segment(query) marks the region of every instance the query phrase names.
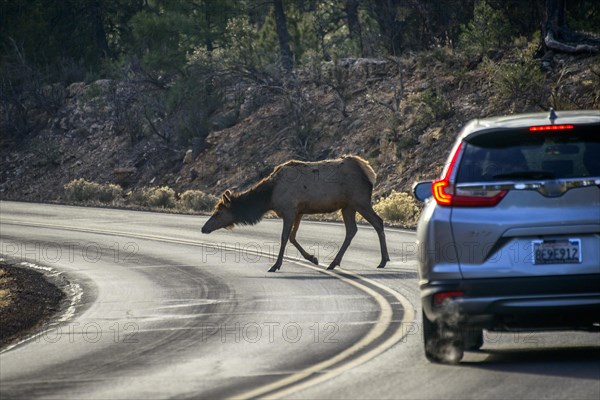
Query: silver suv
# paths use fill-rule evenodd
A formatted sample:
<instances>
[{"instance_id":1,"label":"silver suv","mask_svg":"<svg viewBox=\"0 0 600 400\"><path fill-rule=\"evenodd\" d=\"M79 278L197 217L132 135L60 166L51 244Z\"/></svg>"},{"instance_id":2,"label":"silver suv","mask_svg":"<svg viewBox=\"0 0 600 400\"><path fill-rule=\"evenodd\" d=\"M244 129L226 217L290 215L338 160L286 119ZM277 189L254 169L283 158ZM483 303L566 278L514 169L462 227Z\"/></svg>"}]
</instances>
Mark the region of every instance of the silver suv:
<instances>
[{"instance_id":1,"label":"silver suv","mask_svg":"<svg viewBox=\"0 0 600 400\"><path fill-rule=\"evenodd\" d=\"M466 125L457 139L440 178L432 182L418 182L413 189L416 198L426 203L417 227L417 237L425 354L430 361L456 363L462 358L464 350L478 350L483 344L483 329L500 330L598 329L600 321L600 111L551 112L475 120Z\"/></svg>"}]
</instances>

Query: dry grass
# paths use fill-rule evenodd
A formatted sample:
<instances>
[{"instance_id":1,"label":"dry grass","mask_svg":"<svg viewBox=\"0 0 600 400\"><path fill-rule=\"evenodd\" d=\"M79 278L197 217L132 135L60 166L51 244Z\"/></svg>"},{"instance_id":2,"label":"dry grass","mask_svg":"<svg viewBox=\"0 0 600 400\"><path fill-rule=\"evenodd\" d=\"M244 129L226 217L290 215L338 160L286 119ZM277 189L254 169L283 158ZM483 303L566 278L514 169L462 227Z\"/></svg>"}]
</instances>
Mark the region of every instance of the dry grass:
<instances>
[{"instance_id":1,"label":"dry grass","mask_svg":"<svg viewBox=\"0 0 600 400\"><path fill-rule=\"evenodd\" d=\"M218 200L218 197L205 193L199 190L186 190L180 197L179 206L184 209L195 211L203 211L210 212L215 206Z\"/></svg>"},{"instance_id":2,"label":"dry grass","mask_svg":"<svg viewBox=\"0 0 600 400\"><path fill-rule=\"evenodd\" d=\"M405 227L413 227L415 226L420 214L420 209L415 199L408 193L392 191L389 196L381 199L374 205L374 209L386 223L396 223Z\"/></svg>"},{"instance_id":3,"label":"dry grass","mask_svg":"<svg viewBox=\"0 0 600 400\"><path fill-rule=\"evenodd\" d=\"M414 198L408 193L392 191L389 196L380 198L373 207L376 212L384 221L388 225L396 227L411 228L415 228L420 214L420 207ZM324 214L305 215L304 219L319 221L335 221L340 222L343 220L340 210L334 213ZM357 222L366 223L360 214L357 214Z\"/></svg>"},{"instance_id":4,"label":"dry grass","mask_svg":"<svg viewBox=\"0 0 600 400\"><path fill-rule=\"evenodd\" d=\"M63 186L68 200L82 202L96 201L102 203L111 203L122 198L123 192L122 188L118 185L109 183L105 184L101 184L94 182L87 181L84 178L73 180Z\"/></svg>"},{"instance_id":5,"label":"dry grass","mask_svg":"<svg viewBox=\"0 0 600 400\"><path fill-rule=\"evenodd\" d=\"M7 273L4 269L0 268L0 311L6 307L11 304L11 297L10 286L12 282Z\"/></svg>"},{"instance_id":6,"label":"dry grass","mask_svg":"<svg viewBox=\"0 0 600 400\"><path fill-rule=\"evenodd\" d=\"M130 198L133 203L143 206L160 208L165 209L173 209L176 205L176 192L168 186L164 186L160 187L144 187L133 192Z\"/></svg>"}]
</instances>

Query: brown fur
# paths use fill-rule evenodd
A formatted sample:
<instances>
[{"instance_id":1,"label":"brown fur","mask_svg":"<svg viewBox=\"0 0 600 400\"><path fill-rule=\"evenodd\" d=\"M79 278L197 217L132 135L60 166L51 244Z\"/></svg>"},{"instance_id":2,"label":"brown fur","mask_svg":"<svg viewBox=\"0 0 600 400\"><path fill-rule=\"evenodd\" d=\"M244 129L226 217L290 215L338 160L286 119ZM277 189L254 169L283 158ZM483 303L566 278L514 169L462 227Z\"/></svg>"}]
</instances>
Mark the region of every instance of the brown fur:
<instances>
[{"instance_id":1,"label":"brown fur","mask_svg":"<svg viewBox=\"0 0 600 400\"><path fill-rule=\"evenodd\" d=\"M314 162L307 162L292 160L277 166L271 174L246 191L239 193L225 192L216 206L212 216L202 229L203 233L209 233L217 229L237 224L254 224L260 221L266 212L272 210L285 221L282 236L282 247L277 261L270 271L274 271L280 268L284 251L288 238L308 260L318 263L315 257L305 252L294 238L303 214L327 213L341 210L346 227L346 238L342 247L329 267L331 270L340 263L344 253L356 231L355 215L357 211L374 226L379 236L382 255L382 261L378 267L383 267L389 259L386 246L382 220L374 212L371 205L371 197L376 175L367 161L357 156L345 156L341 158Z\"/></svg>"}]
</instances>

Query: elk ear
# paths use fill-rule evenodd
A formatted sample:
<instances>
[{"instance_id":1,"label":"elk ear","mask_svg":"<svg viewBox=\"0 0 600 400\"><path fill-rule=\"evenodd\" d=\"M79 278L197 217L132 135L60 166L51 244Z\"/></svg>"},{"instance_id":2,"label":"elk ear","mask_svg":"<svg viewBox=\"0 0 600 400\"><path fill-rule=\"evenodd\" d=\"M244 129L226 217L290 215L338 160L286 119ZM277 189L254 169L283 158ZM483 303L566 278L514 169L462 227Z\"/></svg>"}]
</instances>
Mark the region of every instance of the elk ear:
<instances>
[{"instance_id":1,"label":"elk ear","mask_svg":"<svg viewBox=\"0 0 600 400\"><path fill-rule=\"evenodd\" d=\"M222 196L222 200L224 205L229 208L231 205L231 192L230 190L226 190L223 194Z\"/></svg>"}]
</instances>

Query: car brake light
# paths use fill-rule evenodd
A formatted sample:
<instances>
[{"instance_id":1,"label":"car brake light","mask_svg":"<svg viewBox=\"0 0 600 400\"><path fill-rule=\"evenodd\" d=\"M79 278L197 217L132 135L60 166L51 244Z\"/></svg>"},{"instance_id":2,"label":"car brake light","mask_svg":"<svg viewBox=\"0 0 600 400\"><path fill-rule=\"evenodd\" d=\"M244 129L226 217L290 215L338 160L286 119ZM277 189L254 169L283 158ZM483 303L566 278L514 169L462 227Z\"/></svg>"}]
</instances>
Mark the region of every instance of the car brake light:
<instances>
[{"instance_id":1,"label":"car brake light","mask_svg":"<svg viewBox=\"0 0 600 400\"><path fill-rule=\"evenodd\" d=\"M455 149L450 163L443 172L441 178L432 183L432 194L438 205L445 206L470 207L492 207L498 204L506 194L507 190L472 190L457 188L449 181L457 162L458 158L464 144L460 143Z\"/></svg>"},{"instance_id":2,"label":"car brake light","mask_svg":"<svg viewBox=\"0 0 600 400\"><path fill-rule=\"evenodd\" d=\"M455 299L455 298L464 296L465 293L461 291L451 291L447 292L442 292L434 294L433 299L433 303L435 306L439 306L443 304L445 301Z\"/></svg>"},{"instance_id":3,"label":"car brake light","mask_svg":"<svg viewBox=\"0 0 600 400\"><path fill-rule=\"evenodd\" d=\"M567 130L575 128L574 127L574 125L567 124L564 124L560 125L551 125L537 126L533 126L529 127L529 132L549 131Z\"/></svg>"},{"instance_id":4,"label":"car brake light","mask_svg":"<svg viewBox=\"0 0 600 400\"><path fill-rule=\"evenodd\" d=\"M451 205L453 196L452 193L447 193L446 190L451 190L449 182L445 180L437 180L432 183L432 192L435 199L438 204L443 205Z\"/></svg>"}]
</instances>

